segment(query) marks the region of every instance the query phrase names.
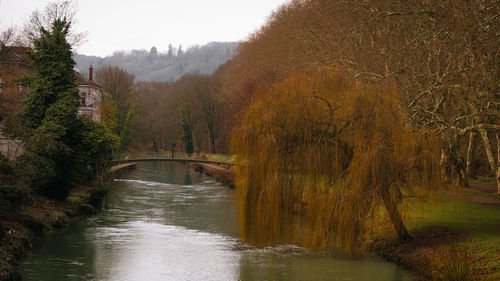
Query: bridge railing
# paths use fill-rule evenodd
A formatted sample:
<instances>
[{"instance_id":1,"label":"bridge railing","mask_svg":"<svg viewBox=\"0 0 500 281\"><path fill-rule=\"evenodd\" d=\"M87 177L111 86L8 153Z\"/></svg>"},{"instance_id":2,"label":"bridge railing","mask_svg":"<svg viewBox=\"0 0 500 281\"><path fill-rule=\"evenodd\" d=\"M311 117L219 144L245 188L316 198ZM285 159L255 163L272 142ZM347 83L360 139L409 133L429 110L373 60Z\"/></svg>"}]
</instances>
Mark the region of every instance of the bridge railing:
<instances>
[{"instance_id":1,"label":"bridge railing","mask_svg":"<svg viewBox=\"0 0 500 281\"><path fill-rule=\"evenodd\" d=\"M178 159L208 160L224 163L230 164L234 164L234 159L228 155L218 154L214 154L196 153L190 154L179 152L174 152L173 158ZM126 152L119 155L115 156L114 160L141 159L159 159L172 158L172 152Z\"/></svg>"}]
</instances>

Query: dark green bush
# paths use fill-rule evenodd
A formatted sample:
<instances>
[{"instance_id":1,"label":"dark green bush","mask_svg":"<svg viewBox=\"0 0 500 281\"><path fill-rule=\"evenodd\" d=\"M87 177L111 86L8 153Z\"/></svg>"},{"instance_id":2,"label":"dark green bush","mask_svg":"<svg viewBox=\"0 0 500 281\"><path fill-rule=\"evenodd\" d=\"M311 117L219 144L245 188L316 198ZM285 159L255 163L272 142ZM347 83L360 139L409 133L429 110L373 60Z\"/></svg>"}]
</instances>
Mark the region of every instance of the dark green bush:
<instances>
[{"instance_id":1,"label":"dark green bush","mask_svg":"<svg viewBox=\"0 0 500 281\"><path fill-rule=\"evenodd\" d=\"M100 123L95 122L86 117L81 117L73 137L75 137L75 142L72 146L73 153L72 154L75 169L71 173L75 180L76 184L86 183L95 177L98 170L101 170L101 166L105 165L111 157L113 149L117 149L119 141L118 137L112 133L109 129Z\"/></svg>"},{"instance_id":2,"label":"dark green bush","mask_svg":"<svg viewBox=\"0 0 500 281\"><path fill-rule=\"evenodd\" d=\"M5 185L2 183L0 183L0 210L6 210L8 211L15 210L29 199L29 191L28 189L12 185Z\"/></svg>"},{"instance_id":3,"label":"dark green bush","mask_svg":"<svg viewBox=\"0 0 500 281\"><path fill-rule=\"evenodd\" d=\"M14 180L14 170L10 162L4 155L0 153L0 183L5 183L3 184L12 183Z\"/></svg>"},{"instance_id":4,"label":"dark green bush","mask_svg":"<svg viewBox=\"0 0 500 281\"><path fill-rule=\"evenodd\" d=\"M18 207L29 197L29 193L27 189L19 187L15 185L16 179L15 175L14 170L10 162L4 155L0 153L0 210L12 210Z\"/></svg>"},{"instance_id":5,"label":"dark green bush","mask_svg":"<svg viewBox=\"0 0 500 281\"><path fill-rule=\"evenodd\" d=\"M56 182L55 164L53 160L47 158L28 151L27 151L18 157L15 168L15 173L20 185L30 186L34 191L42 195L50 195L56 191L50 189L50 186Z\"/></svg>"}]
</instances>

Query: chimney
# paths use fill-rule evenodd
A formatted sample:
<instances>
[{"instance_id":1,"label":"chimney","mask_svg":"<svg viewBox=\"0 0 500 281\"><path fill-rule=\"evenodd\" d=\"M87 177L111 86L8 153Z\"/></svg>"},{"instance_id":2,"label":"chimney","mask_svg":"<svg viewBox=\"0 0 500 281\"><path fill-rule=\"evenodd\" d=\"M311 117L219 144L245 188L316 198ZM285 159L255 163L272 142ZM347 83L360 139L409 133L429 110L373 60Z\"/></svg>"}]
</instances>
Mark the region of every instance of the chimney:
<instances>
[{"instance_id":1,"label":"chimney","mask_svg":"<svg viewBox=\"0 0 500 281\"><path fill-rule=\"evenodd\" d=\"M93 69L92 65L90 65L89 70L89 81L93 81Z\"/></svg>"}]
</instances>

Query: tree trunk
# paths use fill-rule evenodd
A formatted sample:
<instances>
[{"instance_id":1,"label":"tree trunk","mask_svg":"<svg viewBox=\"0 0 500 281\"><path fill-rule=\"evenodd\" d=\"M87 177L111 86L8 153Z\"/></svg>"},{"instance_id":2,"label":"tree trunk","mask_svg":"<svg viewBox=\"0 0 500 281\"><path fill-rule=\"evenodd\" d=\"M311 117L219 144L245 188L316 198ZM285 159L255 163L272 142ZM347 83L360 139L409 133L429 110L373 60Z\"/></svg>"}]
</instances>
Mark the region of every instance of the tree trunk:
<instances>
[{"instance_id":1,"label":"tree trunk","mask_svg":"<svg viewBox=\"0 0 500 281\"><path fill-rule=\"evenodd\" d=\"M411 237L404 224L404 222L396 204L391 196L387 190L383 190L382 193L384 204L389 214L390 219L394 226L400 242L409 241Z\"/></svg>"},{"instance_id":2,"label":"tree trunk","mask_svg":"<svg viewBox=\"0 0 500 281\"><path fill-rule=\"evenodd\" d=\"M497 190L497 194L500 195L500 132L497 132L496 136L497 146L497 169L496 174Z\"/></svg>"},{"instance_id":3,"label":"tree trunk","mask_svg":"<svg viewBox=\"0 0 500 281\"><path fill-rule=\"evenodd\" d=\"M158 148L156 140L156 134L155 130L153 126L153 124L150 120L151 135L152 141L154 152L158 152Z\"/></svg>"},{"instance_id":4,"label":"tree trunk","mask_svg":"<svg viewBox=\"0 0 500 281\"><path fill-rule=\"evenodd\" d=\"M481 129L483 128L479 129L478 130L478 131L483 141L485 150L490 167L493 173L496 173L497 165L496 167L495 160L493 154L491 145L486 129Z\"/></svg>"},{"instance_id":5,"label":"tree trunk","mask_svg":"<svg viewBox=\"0 0 500 281\"><path fill-rule=\"evenodd\" d=\"M457 178L456 185L460 187L467 187L469 186L468 181L468 177L466 171L466 165L465 161L462 156L461 156L457 154L454 157L454 162L453 166L456 173Z\"/></svg>"},{"instance_id":6,"label":"tree trunk","mask_svg":"<svg viewBox=\"0 0 500 281\"><path fill-rule=\"evenodd\" d=\"M466 171L463 166L463 160L462 162L458 164L456 168L457 176L457 186L462 187L468 187L469 185L468 178L466 172Z\"/></svg>"},{"instance_id":7,"label":"tree trunk","mask_svg":"<svg viewBox=\"0 0 500 281\"><path fill-rule=\"evenodd\" d=\"M472 176L473 176L473 173L471 171L471 167L473 155L474 142L475 136L475 131L471 130L469 137L469 141L468 146L466 164L466 177L468 178Z\"/></svg>"},{"instance_id":8,"label":"tree trunk","mask_svg":"<svg viewBox=\"0 0 500 281\"><path fill-rule=\"evenodd\" d=\"M495 161L492 150L491 143L490 143L486 129L482 128L481 129L477 129L483 141L485 150L486 152L488 161L492 171L492 173L496 175L497 189L497 193L499 193L500 191L500 155L497 155L498 159L497 163L495 163ZM499 141L500 136L499 135L500 133L496 132L497 146L497 152L500 152Z\"/></svg>"},{"instance_id":9,"label":"tree trunk","mask_svg":"<svg viewBox=\"0 0 500 281\"><path fill-rule=\"evenodd\" d=\"M446 154L445 149L442 149L441 154L440 164L441 170L441 178L444 184L445 183L449 183L450 180L448 172L448 166L449 164L448 157Z\"/></svg>"},{"instance_id":10,"label":"tree trunk","mask_svg":"<svg viewBox=\"0 0 500 281\"><path fill-rule=\"evenodd\" d=\"M212 153L215 154L216 154L215 138L213 134L211 134L211 139L212 149Z\"/></svg>"}]
</instances>

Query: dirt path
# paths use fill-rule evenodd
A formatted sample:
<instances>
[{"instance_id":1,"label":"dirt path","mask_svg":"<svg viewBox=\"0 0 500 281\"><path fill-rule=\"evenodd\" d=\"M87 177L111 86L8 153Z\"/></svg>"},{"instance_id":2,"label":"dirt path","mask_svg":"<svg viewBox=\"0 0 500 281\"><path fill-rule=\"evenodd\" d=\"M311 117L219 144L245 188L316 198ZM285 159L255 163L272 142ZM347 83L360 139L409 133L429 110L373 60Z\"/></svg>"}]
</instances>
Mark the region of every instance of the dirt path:
<instances>
[{"instance_id":1,"label":"dirt path","mask_svg":"<svg viewBox=\"0 0 500 281\"><path fill-rule=\"evenodd\" d=\"M500 199L496 199L489 197L484 196L477 194L465 193L465 192L460 194L461 197L467 200L472 202L500 208ZM496 186L492 185L485 184L471 183L470 186L473 189L493 194L496 190Z\"/></svg>"},{"instance_id":2,"label":"dirt path","mask_svg":"<svg viewBox=\"0 0 500 281\"><path fill-rule=\"evenodd\" d=\"M497 191L497 187L495 185L489 184L474 183L470 183L470 187L473 189L474 189L489 193L494 193Z\"/></svg>"}]
</instances>

